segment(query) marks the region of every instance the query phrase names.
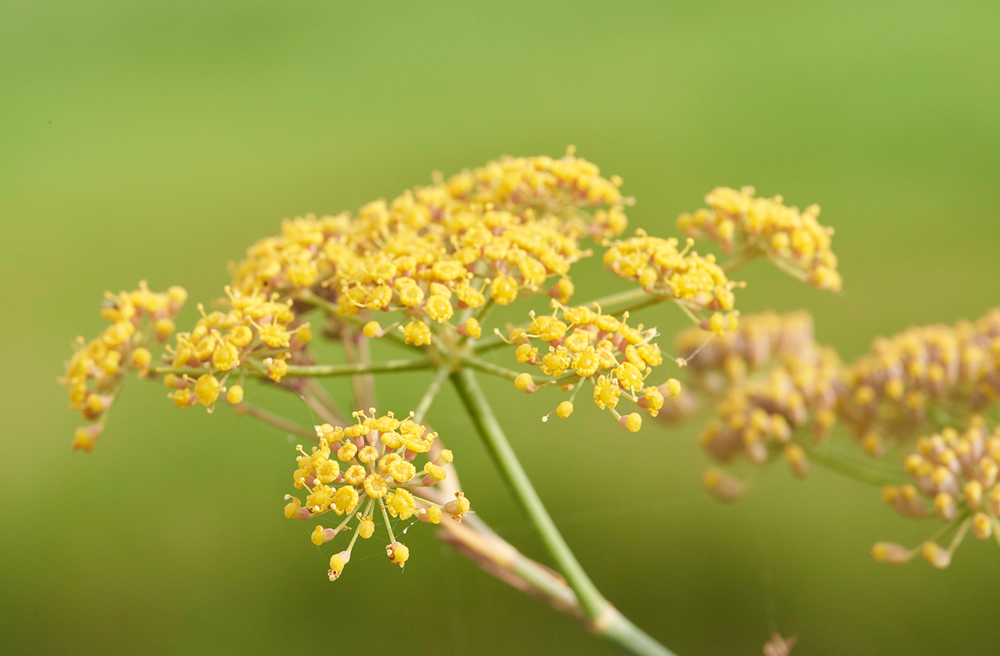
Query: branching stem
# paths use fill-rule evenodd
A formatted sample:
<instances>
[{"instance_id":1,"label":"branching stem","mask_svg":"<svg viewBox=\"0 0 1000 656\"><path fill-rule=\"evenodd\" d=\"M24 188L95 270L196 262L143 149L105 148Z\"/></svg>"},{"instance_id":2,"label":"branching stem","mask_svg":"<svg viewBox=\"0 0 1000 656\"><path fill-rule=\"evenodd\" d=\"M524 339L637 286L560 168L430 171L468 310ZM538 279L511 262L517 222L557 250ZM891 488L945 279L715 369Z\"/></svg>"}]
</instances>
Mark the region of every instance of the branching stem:
<instances>
[{"instance_id":1,"label":"branching stem","mask_svg":"<svg viewBox=\"0 0 1000 656\"><path fill-rule=\"evenodd\" d=\"M555 561L578 598L581 609L594 632L614 642L629 652L646 656L670 656L671 652L636 627L617 611L602 596L574 556L546 510L504 433L472 371L464 367L451 375L452 382L503 477L541 538L548 552Z\"/></svg>"}]
</instances>

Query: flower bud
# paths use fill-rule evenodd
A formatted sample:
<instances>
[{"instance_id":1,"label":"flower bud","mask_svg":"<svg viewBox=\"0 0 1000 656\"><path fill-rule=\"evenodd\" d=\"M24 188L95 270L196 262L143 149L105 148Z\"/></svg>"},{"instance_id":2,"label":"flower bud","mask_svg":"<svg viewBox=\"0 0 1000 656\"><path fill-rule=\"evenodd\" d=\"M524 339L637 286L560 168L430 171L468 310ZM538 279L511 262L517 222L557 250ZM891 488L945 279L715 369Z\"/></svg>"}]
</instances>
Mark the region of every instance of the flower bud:
<instances>
[{"instance_id":1,"label":"flower bud","mask_svg":"<svg viewBox=\"0 0 1000 656\"><path fill-rule=\"evenodd\" d=\"M743 484L737 479L731 475L716 468L711 468L704 473L703 478L703 482L705 486L713 495L717 499L724 502L730 502L738 499L744 494Z\"/></svg>"},{"instance_id":2,"label":"flower bud","mask_svg":"<svg viewBox=\"0 0 1000 656\"><path fill-rule=\"evenodd\" d=\"M992 520L989 516L982 512L978 512L973 516L971 526L973 535L978 539L985 540L992 536L993 530Z\"/></svg>"},{"instance_id":3,"label":"flower bud","mask_svg":"<svg viewBox=\"0 0 1000 656\"><path fill-rule=\"evenodd\" d=\"M862 439L861 444L866 453L874 457L881 457L885 452L886 448L882 437L873 431L869 431Z\"/></svg>"},{"instance_id":4,"label":"flower bud","mask_svg":"<svg viewBox=\"0 0 1000 656\"><path fill-rule=\"evenodd\" d=\"M387 555L392 563L396 564L402 568L409 557L409 550L405 545L399 542L394 542L386 546Z\"/></svg>"},{"instance_id":5,"label":"flower bud","mask_svg":"<svg viewBox=\"0 0 1000 656\"><path fill-rule=\"evenodd\" d=\"M682 384L676 379L670 378L667 382L659 386L659 390L664 397L677 396L682 392Z\"/></svg>"},{"instance_id":6,"label":"flower bud","mask_svg":"<svg viewBox=\"0 0 1000 656\"><path fill-rule=\"evenodd\" d=\"M530 393L534 392L537 389L530 374L526 373L522 373L517 376L514 381L514 384L517 389Z\"/></svg>"},{"instance_id":7,"label":"flower bud","mask_svg":"<svg viewBox=\"0 0 1000 656\"><path fill-rule=\"evenodd\" d=\"M791 468L795 476L801 479L805 477L809 470L809 462L803 449L799 444L790 443L785 446L784 452L786 460Z\"/></svg>"},{"instance_id":8,"label":"flower bud","mask_svg":"<svg viewBox=\"0 0 1000 656\"><path fill-rule=\"evenodd\" d=\"M87 452L91 451L96 444L96 440L103 433L103 425L99 424L93 424L76 429L71 447L72 451L80 450Z\"/></svg>"},{"instance_id":9,"label":"flower bud","mask_svg":"<svg viewBox=\"0 0 1000 656\"><path fill-rule=\"evenodd\" d=\"M418 512L418 518L425 523L438 524L441 522L443 515L442 509L438 506L432 505L422 512Z\"/></svg>"},{"instance_id":10,"label":"flower bud","mask_svg":"<svg viewBox=\"0 0 1000 656\"><path fill-rule=\"evenodd\" d=\"M917 489L913 486L908 484L900 487L893 501L894 508L903 516L916 519L922 518L927 515L927 509L925 504L918 494Z\"/></svg>"},{"instance_id":11,"label":"flower bud","mask_svg":"<svg viewBox=\"0 0 1000 656\"><path fill-rule=\"evenodd\" d=\"M620 425L631 432L637 432L641 429L642 419L638 413L632 413L626 416L622 416L619 420Z\"/></svg>"},{"instance_id":12,"label":"flower bud","mask_svg":"<svg viewBox=\"0 0 1000 656\"><path fill-rule=\"evenodd\" d=\"M227 401L231 404L234 405L241 403L243 399L244 393L243 388L238 385L233 385L228 390L226 396Z\"/></svg>"},{"instance_id":13,"label":"flower bud","mask_svg":"<svg viewBox=\"0 0 1000 656\"><path fill-rule=\"evenodd\" d=\"M982 504L983 490L983 486L979 481L973 480L968 482L964 488L964 493L967 506L971 511L976 509Z\"/></svg>"},{"instance_id":14,"label":"flower bud","mask_svg":"<svg viewBox=\"0 0 1000 656\"><path fill-rule=\"evenodd\" d=\"M337 534L338 530L331 528L324 528L318 525L311 535L311 540L316 546L320 546L326 542L333 540Z\"/></svg>"},{"instance_id":15,"label":"flower bud","mask_svg":"<svg viewBox=\"0 0 1000 656\"><path fill-rule=\"evenodd\" d=\"M300 499L287 495L284 498L290 502L284 507L284 514L286 518L304 520L309 518L311 514L307 508L302 508Z\"/></svg>"},{"instance_id":16,"label":"flower bud","mask_svg":"<svg viewBox=\"0 0 1000 656\"><path fill-rule=\"evenodd\" d=\"M929 563L934 567L940 569L945 569L950 565L951 559L951 555L948 550L941 547L936 543L928 541L922 545L922 553L925 559Z\"/></svg>"},{"instance_id":17,"label":"flower bud","mask_svg":"<svg viewBox=\"0 0 1000 656\"><path fill-rule=\"evenodd\" d=\"M132 362L134 367L142 372L147 372L152 359L152 354L147 348L139 347L132 351Z\"/></svg>"},{"instance_id":18,"label":"flower bud","mask_svg":"<svg viewBox=\"0 0 1000 656\"><path fill-rule=\"evenodd\" d=\"M482 331L479 321L473 317L458 326L458 333L461 335L470 337L477 340L481 335Z\"/></svg>"},{"instance_id":19,"label":"flower bud","mask_svg":"<svg viewBox=\"0 0 1000 656\"><path fill-rule=\"evenodd\" d=\"M461 520L464 515L470 511L471 504L462 492L455 492L455 500L448 502L442 510L452 516L452 519Z\"/></svg>"},{"instance_id":20,"label":"flower bud","mask_svg":"<svg viewBox=\"0 0 1000 656\"><path fill-rule=\"evenodd\" d=\"M368 539L373 535L375 527L374 524L373 517L369 515L369 516L360 517L360 521L357 529L360 537L364 539Z\"/></svg>"},{"instance_id":21,"label":"flower bud","mask_svg":"<svg viewBox=\"0 0 1000 656\"><path fill-rule=\"evenodd\" d=\"M872 556L875 561L880 563L901 564L908 562L912 556L912 552L901 545L896 543L879 542L872 546Z\"/></svg>"},{"instance_id":22,"label":"flower bud","mask_svg":"<svg viewBox=\"0 0 1000 656\"><path fill-rule=\"evenodd\" d=\"M941 492L934 498L934 503L935 509L940 517L947 522L951 520L957 515L957 509L953 496L945 492Z\"/></svg>"},{"instance_id":23,"label":"flower bud","mask_svg":"<svg viewBox=\"0 0 1000 656\"><path fill-rule=\"evenodd\" d=\"M983 483L984 487L992 487L997 480L998 472L998 463L988 456L984 456L980 461L979 466L979 480Z\"/></svg>"},{"instance_id":24,"label":"flower bud","mask_svg":"<svg viewBox=\"0 0 1000 656\"><path fill-rule=\"evenodd\" d=\"M350 551L343 551L331 556L330 563L329 562L330 568L328 574L330 581L334 581L338 579L347 563L350 559Z\"/></svg>"}]
</instances>

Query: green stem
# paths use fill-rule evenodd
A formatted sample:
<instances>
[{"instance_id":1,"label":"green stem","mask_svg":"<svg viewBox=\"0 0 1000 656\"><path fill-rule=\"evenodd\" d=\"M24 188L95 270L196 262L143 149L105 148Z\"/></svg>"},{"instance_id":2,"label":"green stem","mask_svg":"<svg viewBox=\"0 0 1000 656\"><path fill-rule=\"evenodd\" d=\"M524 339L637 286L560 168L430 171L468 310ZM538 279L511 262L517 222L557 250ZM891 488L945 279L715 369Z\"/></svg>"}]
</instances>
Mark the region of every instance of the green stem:
<instances>
[{"instance_id":1,"label":"green stem","mask_svg":"<svg viewBox=\"0 0 1000 656\"><path fill-rule=\"evenodd\" d=\"M327 377L353 375L367 373L399 372L426 369L434 365L430 358L425 358L388 360L379 362L330 365L319 365L309 366L289 365L287 376L292 377ZM155 371L159 374L169 374L198 376L207 373L207 369L195 368L160 368ZM249 377L263 377L267 375L265 365L253 362L249 362L251 369L246 372Z\"/></svg>"},{"instance_id":2,"label":"green stem","mask_svg":"<svg viewBox=\"0 0 1000 656\"><path fill-rule=\"evenodd\" d=\"M381 498L378 502L390 540L390 543L395 543L396 539L394 535L391 527L390 518L388 514L384 504Z\"/></svg>"},{"instance_id":3,"label":"green stem","mask_svg":"<svg viewBox=\"0 0 1000 656\"><path fill-rule=\"evenodd\" d=\"M729 274L757 259L759 252L755 251L749 252L744 250L743 254L720 265L724 273Z\"/></svg>"},{"instance_id":4,"label":"green stem","mask_svg":"<svg viewBox=\"0 0 1000 656\"><path fill-rule=\"evenodd\" d=\"M632 653L650 656L670 656L671 652L644 633L621 615L602 596L574 556L543 505L495 416L472 371L463 368L450 376L463 403L471 416L495 463L541 538L547 550L558 565L577 597L583 612L590 622L592 630Z\"/></svg>"},{"instance_id":5,"label":"green stem","mask_svg":"<svg viewBox=\"0 0 1000 656\"><path fill-rule=\"evenodd\" d=\"M351 329L345 329L344 338L342 342L345 354L345 358L349 364L371 364L370 353L367 342L367 338ZM351 377L351 382L355 408L366 409L376 406L374 376L370 373L356 374Z\"/></svg>"},{"instance_id":6,"label":"green stem","mask_svg":"<svg viewBox=\"0 0 1000 656\"><path fill-rule=\"evenodd\" d=\"M451 372L446 367L441 367L436 371L431 383L426 391L414 413L413 421L418 424L422 422L433 401L438 393L444 381Z\"/></svg>"},{"instance_id":7,"label":"green stem","mask_svg":"<svg viewBox=\"0 0 1000 656\"><path fill-rule=\"evenodd\" d=\"M306 380L305 390L311 393L316 400L325 408L328 413L338 420L340 425L345 426L347 425L345 418L330 395L314 377Z\"/></svg>"},{"instance_id":8,"label":"green stem","mask_svg":"<svg viewBox=\"0 0 1000 656\"><path fill-rule=\"evenodd\" d=\"M953 555L956 550L963 540L972 522L971 518L967 518L963 520L961 525L955 536L953 538L948 548L948 552ZM967 516L967 512L962 516Z\"/></svg>"},{"instance_id":9,"label":"green stem","mask_svg":"<svg viewBox=\"0 0 1000 656\"><path fill-rule=\"evenodd\" d=\"M317 440L315 432L292 421L279 416L270 412L245 403L241 403L234 407L234 412L238 415L244 415L252 417L288 433L294 434L309 439Z\"/></svg>"},{"instance_id":10,"label":"green stem","mask_svg":"<svg viewBox=\"0 0 1000 656\"><path fill-rule=\"evenodd\" d=\"M858 481L876 486L897 485L898 481L869 468L856 465L810 447L804 447L810 461L821 466Z\"/></svg>"},{"instance_id":11,"label":"green stem","mask_svg":"<svg viewBox=\"0 0 1000 656\"><path fill-rule=\"evenodd\" d=\"M475 357L465 356L460 358L462 364L488 374L494 375L508 380L513 381L520 375L520 373L480 359ZM532 376L533 382L537 385L549 386L562 380L545 377ZM575 382L580 377L567 377L566 382Z\"/></svg>"}]
</instances>

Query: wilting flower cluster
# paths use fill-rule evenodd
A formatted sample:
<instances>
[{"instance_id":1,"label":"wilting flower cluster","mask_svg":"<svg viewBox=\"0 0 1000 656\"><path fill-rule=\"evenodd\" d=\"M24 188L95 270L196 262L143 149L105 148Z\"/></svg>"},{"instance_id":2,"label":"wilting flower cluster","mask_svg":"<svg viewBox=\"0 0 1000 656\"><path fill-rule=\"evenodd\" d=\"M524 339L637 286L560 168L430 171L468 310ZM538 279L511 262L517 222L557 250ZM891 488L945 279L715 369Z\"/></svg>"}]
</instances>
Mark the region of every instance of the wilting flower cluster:
<instances>
[{"instance_id":1,"label":"wilting flower cluster","mask_svg":"<svg viewBox=\"0 0 1000 656\"><path fill-rule=\"evenodd\" d=\"M188 296L182 287L171 287L166 293L153 293L143 280L136 291L115 293L107 292L100 316L111 323L96 339L87 342L79 336L74 344L74 354L67 364L65 376L58 382L68 388L71 408L80 412L85 419L99 421L77 430L71 448L90 451L103 430L106 414L114 401L126 376L135 370L141 376L147 375L153 359L151 348L167 339L175 328L174 320Z\"/></svg>"},{"instance_id":2,"label":"wilting flower cluster","mask_svg":"<svg viewBox=\"0 0 1000 656\"><path fill-rule=\"evenodd\" d=\"M905 469L915 482L899 486L888 486L883 489L883 500L905 517L922 518L933 512L947 523L938 534L915 549L909 549L899 544L882 542L875 544L872 550L873 557L879 562L900 563L907 561L919 551L933 567L944 568L948 566L955 551L969 530L981 541L995 535L1000 542L1000 484L997 479L1000 472L1000 428L990 433L983 418L974 416L963 433L949 427L931 436L919 438L916 452L907 456L904 461ZM936 541L954 531L949 547L941 547Z\"/></svg>"},{"instance_id":3,"label":"wilting flower cluster","mask_svg":"<svg viewBox=\"0 0 1000 656\"><path fill-rule=\"evenodd\" d=\"M723 187L713 190L704 199L711 209L700 209L693 213L680 216L677 223L679 229L690 237L698 238L704 236L720 244L726 254L739 250L743 256L764 255L790 273L818 288L839 291L843 285L837 269L837 259L831 249L832 228L822 226L817 219L820 211L817 205L810 206L803 211L784 205L781 195L771 199L754 197L754 187L744 187L738 191Z\"/></svg>"},{"instance_id":4,"label":"wilting flower cluster","mask_svg":"<svg viewBox=\"0 0 1000 656\"><path fill-rule=\"evenodd\" d=\"M713 255L703 257L690 250L694 240L688 240L683 250L678 250L679 242L674 238L666 239L648 236L643 230L637 230L635 237L612 242L603 257L604 264L618 276L637 281L644 290L651 294L672 299L693 319L716 334L734 330L738 324L737 314L734 310L735 297L732 290L738 284L729 281L723 269L717 264ZM709 318L703 318L696 316L703 311L715 311Z\"/></svg>"},{"instance_id":5,"label":"wilting flower cluster","mask_svg":"<svg viewBox=\"0 0 1000 656\"><path fill-rule=\"evenodd\" d=\"M795 350L782 353L777 364L770 368L763 377L736 378L717 405L718 419L711 422L700 435L699 442L711 457L720 462L729 462L738 456L743 456L755 463L761 464L781 453L796 476L803 477L809 471L806 449L809 435L814 442L824 440L834 422L840 361L834 350L819 347L810 341ZM809 428L807 436L799 429ZM710 479L705 480L714 491Z\"/></svg>"},{"instance_id":6,"label":"wilting flower cluster","mask_svg":"<svg viewBox=\"0 0 1000 656\"><path fill-rule=\"evenodd\" d=\"M179 376L172 373L164 377L164 384L173 391L169 396L178 407L184 408L199 404L212 409L221 393L225 393L228 403L237 404L243 400L243 382L248 373L264 373L277 383L288 373L289 363L304 357L305 346L313 338L309 323L298 323L291 300L279 301L276 294L269 297L262 293L245 294L226 287L229 310L206 313L199 303L201 317L191 332L181 332L176 335L176 345L167 358L172 368L187 368L195 370L196 374ZM226 388L229 379L237 381Z\"/></svg>"},{"instance_id":7,"label":"wilting flower cluster","mask_svg":"<svg viewBox=\"0 0 1000 656\"><path fill-rule=\"evenodd\" d=\"M842 364L833 349L815 344L811 318L805 313L745 315L737 332L715 337L693 328L678 334L676 347L690 368L692 388L724 400L717 406L721 420L710 425L702 440L714 455L731 454L734 446L733 432L740 433L742 442L753 443L764 416L757 410L784 407L793 429L802 425L803 418L811 418L813 436L824 437L835 423L841 423L859 438L865 451L877 457L885 452L887 435L899 439L912 438L929 425L945 423L950 417L967 415L985 407L1000 391L1000 310L994 310L973 323L963 321L952 327L939 325L913 328L890 338L878 338L869 352L850 365ZM759 447L750 447L759 454L751 460L759 460L763 452ZM747 423L753 414L759 420ZM749 430L750 438L741 435Z\"/></svg>"},{"instance_id":8,"label":"wilting flower cluster","mask_svg":"<svg viewBox=\"0 0 1000 656\"><path fill-rule=\"evenodd\" d=\"M439 524L445 514L459 521L470 509L469 500L461 493L455 493L455 498L442 505L419 495L447 478L446 466L454 460L451 451L442 449L435 442L437 435L408 418L401 421L390 412L380 417L372 408L369 413L355 412L357 423L346 428L336 427L327 424L315 427L320 444L307 453L300 445L293 478L294 487L307 493L304 500L291 495L286 496L285 516L291 519L311 520L331 512L345 518L335 527L316 526L311 539L318 546L334 539L339 532L351 530L351 520L357 520L349 547L331 556L329 574L331 581L338 578L349 560L357 537L370 539L375 533L374 510L377 506L383 518L389 541L385 550L391 562L402 567L409 558L409 549L395 538L389 516L405 521L414 517L425 523ZM427 460L419 472L414 461L421 454Z\"/></svg>"},{"instance_id":9,"label":"wilting flower cluster","mask_svg":"<svg viewBox=\"0 0 1000 656\"><path fill-rule=\"evenodd\" d=\"M652 340L657 336L656 329L647 329L642 325L628 326L628 312L620 319L612 315L602 313L600 307L566 307L553 300L554 311L552 315L531 315L531 323L525 328L515 328L510 335L510 342L517 345L515 356L519 363L538 366L543 374L552 378L547 384L559 384L565 389L574 388L573 398L560 403L554 413L561 418L568 418L573 411L576 393L586 380L593 385L593 400L598 407L609 410L626 429L637 432L642 426L641 415L635 412L623 416L616 408L623 397L655 417L663 406L665 398L679 394L681 390L680 383L673 378L659 386L647 386L645 381L655 367L663 363L663 356L658 346ZM524 373L515 378L515 387L533 393L538 387L530 374ZM533 340L547 344L547 351L540 353Z\"/></svg>"},{"instance_id":10,"label":"wilting flower cluster","mask_svg":"<svg viewBox=\"0 0 1000 656\"><path fill-rule=\"evenodd\" d=\"M275 290L290 296L309 289L345 317L364 312L400 312L403 316L384 328L376 321L367 323L366 336L377 337L398 326L406 342L420 346L431 343L430 323L448 324L457 310L481 308L491 301L505 306L523 294L539 291L554 277L551 295L566 302L574 291L568 275L570 266L588 253L580 247L580 238L618 235L627 226L620 189L621 178L604 179L595 165L574 156L571 149L564 158L509 158L406 192L390 202L377 201L364 206L356 216L307 217L285 222L281 235L262 240L249 249L247 260L236 266L234 288L244 293ZM479 323L463 316L460 329L475 336Z\"/></svg>"},{"instance_id":11,"label":"wilting flower cluster","mask_svg":"<svg viewBox=\"0 0 1000 656\"><path fill-rule=\"evenodd\" d=\"M711 337L697 328L686 329L677 334L675 341L676 348L699 388L720 393L731 383L741 381L751 372L770 364L774 358L795 354L809 348L814 342L814 327L812 318L807 312L798 311L782 314L771 312L743 315L736 330Z\"/></svg>"},{"instance_id":12,"label":"wilting flower cluster","mask_svg":"<svg viewBox=\"0 0 1000 656\"><path fill-rule=\"evenodd\" d=\"M945 423L953 415L961 416L984 408L1000 392L1000 372L997 367L1000 356L1000 309L991 311L973 323L962 321L953 326L937 325L911 328L895 336L875 340L871 352L854 363L845 374L846 391L843 398L841 415L854 431L873 445L881 444L884 435L912 439L928 422Z\"/></svg>"}]
</instances>

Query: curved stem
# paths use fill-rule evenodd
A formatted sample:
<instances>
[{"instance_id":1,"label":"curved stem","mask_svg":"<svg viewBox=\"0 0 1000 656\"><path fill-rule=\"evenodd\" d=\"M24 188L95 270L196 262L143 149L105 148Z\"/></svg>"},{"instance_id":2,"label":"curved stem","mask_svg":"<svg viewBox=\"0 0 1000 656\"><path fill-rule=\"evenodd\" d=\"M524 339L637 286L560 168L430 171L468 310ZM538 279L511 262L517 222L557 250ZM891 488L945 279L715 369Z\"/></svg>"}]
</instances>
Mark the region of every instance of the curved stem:
<instances>
[{"instance_id":1,"label":"curved stem","mask_svg":"<svg viewBox=\"0 0 1000 656\"><path fill-rule=\"evenodd\" d=\"M602 596L574 556L546 510L518 459L471 370L463 368L451 375L451 379L462 401L472 418L496 465L548 550L577 596L582 611L589 621L592 630L632 653L650 656L671 656L671 652L636 627L609 604Z\"/></svg>"}]
</instances>

